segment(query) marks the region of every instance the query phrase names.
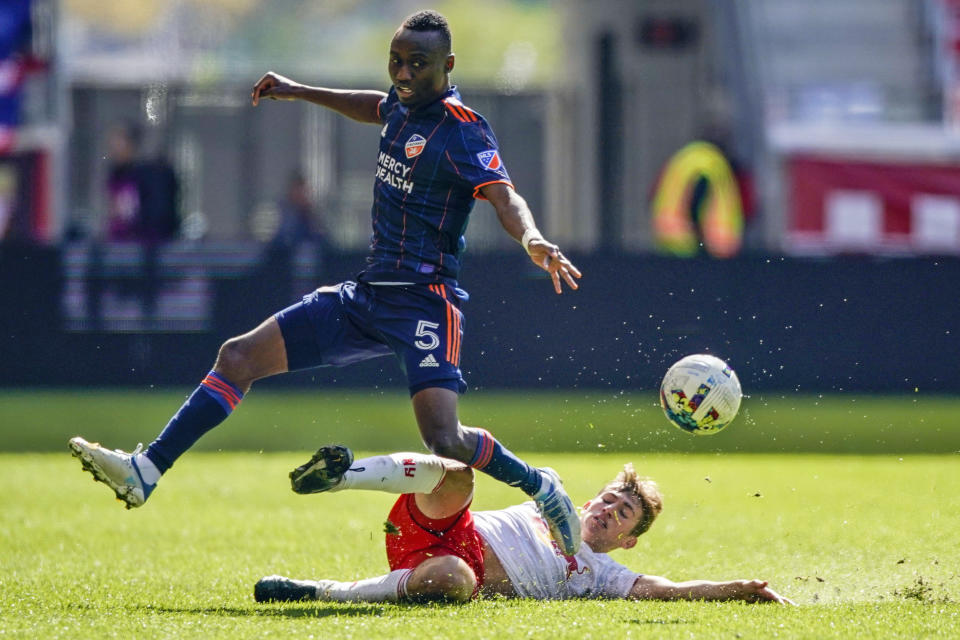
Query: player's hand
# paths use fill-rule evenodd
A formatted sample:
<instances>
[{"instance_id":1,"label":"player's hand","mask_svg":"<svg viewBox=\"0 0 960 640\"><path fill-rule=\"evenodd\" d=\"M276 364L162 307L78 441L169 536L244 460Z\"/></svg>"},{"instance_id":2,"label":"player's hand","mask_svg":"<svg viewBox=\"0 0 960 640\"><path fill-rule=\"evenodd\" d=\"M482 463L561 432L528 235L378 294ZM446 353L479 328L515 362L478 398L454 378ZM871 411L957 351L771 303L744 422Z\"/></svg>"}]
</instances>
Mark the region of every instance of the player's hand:
<instances>
[{"instance_id":1,"label":"player's hand","mask_svg":"<svg viewBox=\"0 0 960 640\"><path fill-rule=\"evenodd\" d=\"M276 100L294 100L297 96L297 89L302 85L286 77L270 71L263 75L255 84L251 93L252 104L255 108L258 105L260 98L268 98Z\"/></svg>"},{"instance_id":2,"label":"player's hand","mask_svg":"<svg viewBox=\"0 0 960 640\"><path fill-rule=\"evenodd\" d=\"M562 294L561 278L573 290L580 288L575 279L581 278L581 272L565 257L557 246L542 238L535 238L530 240L527 249L530 258L538 267L548 272L553 282L555 293Z\"/></svg>"},{"instance_id":3,"label":"player's hand","mask_svg":"<svg viewBox=\"0 0 960 640\"><path fill-rule=\"evenodd\" d=\"M768 586L768 582L763 580L742 580L733 582L728 585L731 591L731 597L735 599L740 599L750 602L774 602L782 604L795 605L795 603L789 599L778 594Z\"/></svg>"}]
</instances>

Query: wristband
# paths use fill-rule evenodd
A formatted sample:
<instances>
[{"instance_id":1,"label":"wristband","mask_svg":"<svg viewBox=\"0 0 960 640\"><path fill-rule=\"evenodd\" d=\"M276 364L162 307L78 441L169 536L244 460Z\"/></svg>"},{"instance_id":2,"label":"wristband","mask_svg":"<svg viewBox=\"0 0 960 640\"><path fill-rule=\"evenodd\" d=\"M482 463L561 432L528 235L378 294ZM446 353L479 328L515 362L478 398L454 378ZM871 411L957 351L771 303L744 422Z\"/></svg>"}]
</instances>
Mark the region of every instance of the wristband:
<instances>
[{"instance_id":1,"label":"wristband","mask_svg":"<svg viewBox=\"0 0 960 640\"><path fill-rule=\"evenodd\" d=\"M542 239L542 236L538 229L532 227L526 229L523 234L521 240L521 245L529 255L529 242L534 239Z\"/></svg>"}]
</instances>

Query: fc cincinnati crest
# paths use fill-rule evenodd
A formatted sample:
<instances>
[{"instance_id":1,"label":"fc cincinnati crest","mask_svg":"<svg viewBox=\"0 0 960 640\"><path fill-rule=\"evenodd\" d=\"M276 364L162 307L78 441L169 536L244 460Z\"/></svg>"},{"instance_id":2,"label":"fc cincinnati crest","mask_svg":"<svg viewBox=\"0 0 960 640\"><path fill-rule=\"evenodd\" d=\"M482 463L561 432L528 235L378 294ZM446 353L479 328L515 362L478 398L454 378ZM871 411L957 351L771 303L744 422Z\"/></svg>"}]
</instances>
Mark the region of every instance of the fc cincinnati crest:
<instances>
[{"instance_id":1,"label":"fc cincinnati crest","mask_svg":"<svg viewBox=\"0 0 960 640\"><path fill-rule=\"evenodd\" d=\"M478 158L485 169L494 170L499 170L501 167L501 163L498 152L495 150L487 150L477 154Z\"/></svg>"},{"instance_id":2,"label":"fc cincinnati crest","mask_svg":"<svg viewBox=\"0 0 960 640\"><path fill-rule=\"evenodd\" d=\"M409 159L418 156L423 150L427 140L419 134L415 134L410 137L406 143L404 148L406 156Z\"/></svg>"}]
</instances>

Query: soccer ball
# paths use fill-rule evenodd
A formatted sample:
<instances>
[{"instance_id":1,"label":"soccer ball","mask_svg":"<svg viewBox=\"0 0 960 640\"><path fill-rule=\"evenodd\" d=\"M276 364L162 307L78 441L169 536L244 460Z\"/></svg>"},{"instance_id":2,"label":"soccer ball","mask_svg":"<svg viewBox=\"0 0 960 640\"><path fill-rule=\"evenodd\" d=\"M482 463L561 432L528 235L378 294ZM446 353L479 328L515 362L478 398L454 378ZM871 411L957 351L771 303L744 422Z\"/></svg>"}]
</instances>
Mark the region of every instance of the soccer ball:
<instances>
[{"instance_id":1,"label":"soccer ball","mask_svg":"<svg viewBox=\"0 0 960 640\"><path fill-rule=\"evenodd\" d=\"M660 400L664 413L671 423L684 431L697 435L715 434L728 425L737 416L742 396L741 385L734 371L722 360L714 356L705 354L695 354L684 357L669 368L665 375L660 388Z\"/></svg>"}]
</instances>

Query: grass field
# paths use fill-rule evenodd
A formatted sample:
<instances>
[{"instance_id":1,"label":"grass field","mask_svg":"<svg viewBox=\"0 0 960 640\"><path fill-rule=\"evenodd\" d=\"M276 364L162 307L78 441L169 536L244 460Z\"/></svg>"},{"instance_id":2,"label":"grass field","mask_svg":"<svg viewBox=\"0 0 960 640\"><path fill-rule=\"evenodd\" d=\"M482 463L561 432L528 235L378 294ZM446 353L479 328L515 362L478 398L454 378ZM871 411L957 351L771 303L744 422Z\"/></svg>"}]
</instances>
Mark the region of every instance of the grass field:
<instances>
[{"instance_id":1,"label":"grass field","mask_svg":"<svg viewBox=\"0 0 960 640\"><path fill-rule=\"evenodd\" d=\"M960 396L914 395L906 396L762 394L745 398L736 422L724 432L710 437L692 437L667 424L655 395L587 392L511 393L484 391L465 394L460 405L462 422L488 428L516 451L684 452L851 453L960 453ZM309 451L330 440L345 440L356 449L385 450L421 447L408 398L403 391L350 392L290 391L256 387L226 424L200 440L195 450ZM68 438L78 434L118 447L131 448L139 441L150 442L190 391L125 391L76 390L72 391L0 391L0 429L4 435L0 451L62 451Z\"/></svg>"},{"instance_id":2,"label":"grass field","mask_svg":"<svg viewBox=\"0 0 960 640\"><path fill-rule=\"evenodd\" d=\"M402 396L305 394L273 391L252 394L235 416L177 464L145 508L126 512L104 486L94 484L65 449L66 438L77 433L124 448L149 439L179 402L182 392L132 393L0 393L0 423L7 453L0 453L0 637L295 637L299 638L512 637L957 637L960 633L960 457L953 419L960 408L957 398L779 397L749 399L744 415L725 433L705 440L666 430L651 397L476 394L465 398L462 419L490 427L533 462L557 467L576 502L583 502L628 459L660 482L667 503L663 515L634 550L615 552L614 557L635 570L678 579L760 577L801 605L796 608L719 603L483 601L461 606L338 605L334 604L256 605L251 586L262 575L357 578L386 572L381 530L392 496L371 492L303 497L290 493L285 473L321 442L337 439L369 452L419 447L406 401ZM474 508L497 508L520 500L519 493L481 476ZM788 453L770 453L772 438Z\"/></svg>"}]
</instances>

